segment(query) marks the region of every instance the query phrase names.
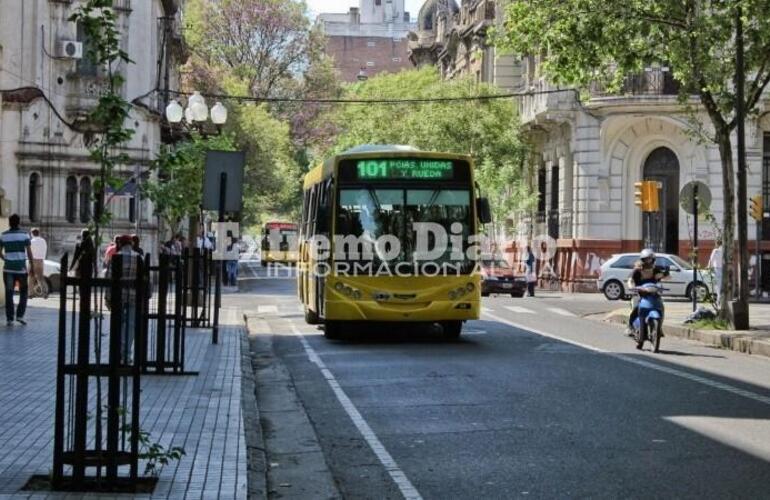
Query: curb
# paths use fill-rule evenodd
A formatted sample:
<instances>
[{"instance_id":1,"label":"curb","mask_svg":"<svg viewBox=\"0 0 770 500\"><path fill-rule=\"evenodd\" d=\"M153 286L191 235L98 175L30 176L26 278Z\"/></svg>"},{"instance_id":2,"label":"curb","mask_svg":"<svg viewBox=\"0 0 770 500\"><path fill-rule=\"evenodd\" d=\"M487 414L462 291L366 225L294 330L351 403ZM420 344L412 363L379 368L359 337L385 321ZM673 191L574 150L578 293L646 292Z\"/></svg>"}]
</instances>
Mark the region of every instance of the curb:
<instances>
[{"instance_id":1,"label":"curb","mask_svg":"<svg viewBox=\"0 0 770 500\"><path fill-rule=\"evenodd\" d=\"M265 445L256 398L256 386L255 373L253 369L250 344L248 338L248 322L245 313L243 317L245 327L242 331L241 340L241 359L242 377L241 381L242 399L241 403L247 456L247 481L248 499L254 499L267 498L267 462L265 452Z\"/></svg>"},{"instance_id":2,"label":"curb","mask_svg":"<svg viewBox=\"0 0 770 500\"><path fill-rule=\"evenodd\" d=\"M750 335L713 330L698 330L683 325L665 324L665 335L695 341L711 346L748 354L752 354L770 357L770 341L763 339L757 339ZM601 321L625 325L628 321L628 313L615 311L608 314Z\"/></svg>"}]
</instances>

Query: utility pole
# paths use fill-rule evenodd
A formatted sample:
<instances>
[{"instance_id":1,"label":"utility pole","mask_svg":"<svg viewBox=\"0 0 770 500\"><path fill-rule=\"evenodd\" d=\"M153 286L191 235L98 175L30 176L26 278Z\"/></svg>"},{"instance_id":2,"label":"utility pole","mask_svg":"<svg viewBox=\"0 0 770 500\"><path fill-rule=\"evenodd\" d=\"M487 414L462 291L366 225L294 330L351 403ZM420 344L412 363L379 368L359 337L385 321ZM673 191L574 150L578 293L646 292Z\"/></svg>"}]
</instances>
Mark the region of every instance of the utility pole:
<instances>
[{"instance_id":1,"label":"utility pole","mask_svg":"<svg viewBox=\"0 0 770 500\"><path fill-rule=\"evenodd\" d=\"M731 305L731 315L734 328L740 330L748 329L749 323L748 298L749 293L748 270L747 215L746 157L745 144L745 101L744 97L745 77L742 9L740 2L736 2L735 12L736 34L736 71L734 80L736 91L737 152L737 199L738 247L739 251L738 262L738 297Z\"/></svg>"}]
</instances>

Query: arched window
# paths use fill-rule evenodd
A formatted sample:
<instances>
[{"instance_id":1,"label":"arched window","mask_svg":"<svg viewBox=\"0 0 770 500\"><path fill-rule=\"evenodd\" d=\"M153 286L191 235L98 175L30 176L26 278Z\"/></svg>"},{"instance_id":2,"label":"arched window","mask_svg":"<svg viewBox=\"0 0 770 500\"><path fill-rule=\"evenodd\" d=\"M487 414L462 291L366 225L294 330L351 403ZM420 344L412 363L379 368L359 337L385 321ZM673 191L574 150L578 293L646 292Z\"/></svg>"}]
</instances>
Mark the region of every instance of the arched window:
<instances>
[{"instance_id":1,"label":"arched window","mask_svg":"<svg viewBox=\"0 0 770 500\"><path fill-rule=\"evenodd\" d=\"M28 209L29 219L32 221L39 221L40 213L40 175L36 173L31 174L29 179L28 202Z\"/></svg>"},{"instance_id":2,"label":"arched window","mask_svg":"<svg viewBox=\"0 0 770 500\"><path fill-rule=\"evenodd\" d=\"M91 207L91 181L89 177L83 177L80 181L80 223L86 223L90 222L92 216Z\"/></svg>"},{"instance_id":3,"label":"arched window","mask_svg":"<svg viewBox=\"0 0 770 500\"><path fill-rule=\"evenodd\" d=\"M78 182L75 176L69 176L66 181L65 217L68 222L72 223L76 222L77 214L77 208Z\"/></svg>"}]
</instances>

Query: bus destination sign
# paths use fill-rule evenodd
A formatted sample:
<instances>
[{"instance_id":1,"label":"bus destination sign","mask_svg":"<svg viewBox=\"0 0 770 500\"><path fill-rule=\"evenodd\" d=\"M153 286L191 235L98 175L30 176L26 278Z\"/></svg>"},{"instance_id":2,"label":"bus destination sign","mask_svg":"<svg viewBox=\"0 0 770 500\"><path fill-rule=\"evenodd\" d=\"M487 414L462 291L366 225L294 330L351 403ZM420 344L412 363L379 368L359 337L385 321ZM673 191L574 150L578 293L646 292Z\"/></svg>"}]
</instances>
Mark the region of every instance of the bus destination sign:
<instances>
[{"instance_id":1,"label":"bus destination sign","mask_svg":"<svg viewBox=\"0 0 770 500\"><path fill-rule=\"evenodd\" d=\"M452 160L420 159L393 158L389 159L372 159L360 160L356 162L358 180L385 180L389 179L440 180L452 179L454 172Z\"/></svg>"}]
</instances>

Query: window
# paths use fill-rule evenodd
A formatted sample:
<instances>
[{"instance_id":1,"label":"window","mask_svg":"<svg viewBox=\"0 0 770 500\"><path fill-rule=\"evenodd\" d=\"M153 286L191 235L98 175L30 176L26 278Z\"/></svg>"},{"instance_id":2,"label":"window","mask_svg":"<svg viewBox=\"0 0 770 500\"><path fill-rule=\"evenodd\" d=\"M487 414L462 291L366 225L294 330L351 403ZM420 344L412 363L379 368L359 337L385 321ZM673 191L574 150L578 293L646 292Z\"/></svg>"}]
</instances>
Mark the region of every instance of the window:
<instances>
[{"instance_id":1,"label":"window","mask_svg":"<svg viewBox=\"0 0 770 500\"><path fill-rule=\"evenodd\" d=\"M129 221L132 223L136 222L137 212L137 198L133 195L129 200Z\"/></svg>"},{"instance_id":2,"label":"window","mask_svg":"<svg viewBox=\"0 0 770 500\"><path fill-rule=\"evenodd\" d=\"M375 6L381 6L381 0L375 0Z\"/></svg>"},{"instance_id":3,"label":"window","mask_svg":"<svg viewBox=\"0 0 770 500\"><path fill-rule=\"evenodd\" d=\"M30 221L39 221L40 215L40 175L36 173L31 174L29 179L28 204L28 212Z\"/></svg>"},{"instance_id":4,"label":"window","mask_svg":"<svg viewBox=\"0 0 770 500\"><path fill-rule=\"evenodd\" d=\"M544 167L541 167L538 171L538 212L546 212L546 171Z\"/></svg>"},{"instance_id":5,"label":"window","mask_svg":"<svg viewBox=\"0 0 770 500\"><path fill-rule=\"evenodd\" d=\"M65 217L68 222L72 223L76 222L77 214L76 216L77 208L78 182L75 176L69 176L66 181Z\"/></svg>"},{"instance_id":6,"label":"window","mask_svg":"<svg viewBox=\"0 0 770 500\"><path fill-rule=\"evenodd\" d=\"M762 185L763 207L764 212L770 212L770 133L765 133L763 139ZM763 240L770 240L770 219L763 218L762 225L762 232ZM763 262L763 268L765 267Z\"/></svg>"},{"instance_id":7,"label":"window","mask_svg":"<svg viewBox=\"0 0 770 500\"><path fill-rule=\"evenodd\" d=\"M628 255L620 257L615 261L611 265L612 268L629 269L633 269L634 263L638 260L638 255Z\"/></svg>"},{"instance_id":8,"label":"window","mask_svg":"<svg viewBox=\"0 0 770 500\"><path fill-rule=\"evenodd\" d=\"M77 61L77 73L82 76L91 77L97 76L98 72L98 66L92 59L89 53L89 47L91 46L91 42L85 32L81 23L79 23L77 27L77 40L81 42L83 46L83 58Z\"/></svg>"},{"instance_id":9,"label":"window","mask_svg":"<svg viewBox=\"0 0 770 500\"><path fill-rule=\"evenodd\" d=\"M91 180L87 176L80 179L80 210L79 214L81 223L86 223L90 222L92 216L91 205Z\"/></svg>"}]
</instances>

